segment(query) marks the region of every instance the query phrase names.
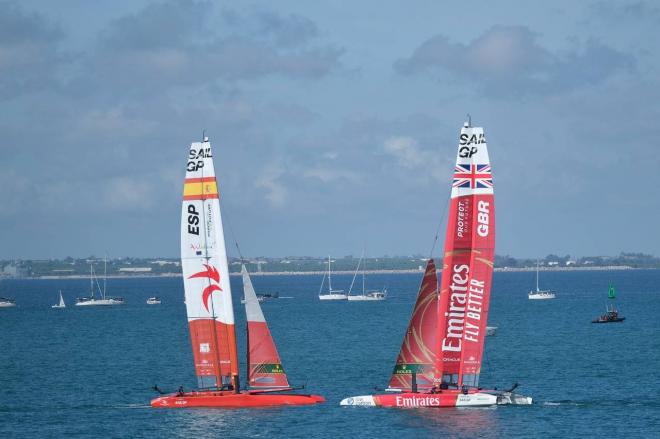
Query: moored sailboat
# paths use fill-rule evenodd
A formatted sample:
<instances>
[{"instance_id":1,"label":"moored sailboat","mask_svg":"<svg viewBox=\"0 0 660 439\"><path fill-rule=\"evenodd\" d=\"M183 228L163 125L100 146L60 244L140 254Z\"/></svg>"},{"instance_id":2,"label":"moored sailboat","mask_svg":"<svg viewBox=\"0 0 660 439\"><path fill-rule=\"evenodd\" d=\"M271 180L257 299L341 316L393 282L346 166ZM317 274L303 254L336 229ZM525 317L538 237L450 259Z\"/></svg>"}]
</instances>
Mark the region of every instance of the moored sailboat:
<instances>
[{"instance_id":1,"label":"moored sailboat","mask_svg":"<svg viewBox=\"0 0 660 439\"><path fill-rule=\"evenodd\" d=\"M104 259L104 269L103 288L98 284L98 280L95 275L93 264L90 264L90 297L78 297L75 306L101 306L124 305L124 299L120 297L106 296L107 276L107 261ZM100 298L95 298L95 290L98 290ZM95 289L95 282L97 287Z\"/></svg>"},{"instance_id":2,"label":"moored sailboat","mask_svg":"<svg viewBox=\"0 0 660 439\"><path fill-rule=\"evenodd\" d=\"M539 287L539 262L537 259L536 276L536 290L530 290L528 294L528 299L533 300L546 300L555 298L555 293L550 290L541 290Z\"/></svg>"},{"instance_id":3,"label":"moored sailboat","mask_svg":"<svg viewBox=\"0 0 660 439\"><path fill-rule=\"evenodd\" d=\"M51 308L57 309L66 307L62 294L61 289L59 292L59 300L58 304L54 305L51 306Z\"/></svg>"},{"instance_id":4,"label":"moored sailboat","mask_svg":"<svg viewBox=\"0 0 660 439\"><path fill-rule=\"evenodd\" d=\"M242 390L240 385L235 326L228 266L218 192L213 163L211 146L206 137L200 142L191 143L183 194L181 233L181 256L187 314L199 390L176 393L159 397L151 401L152 407L249 407L316 404L325 401L321 396L290 393L283 393L294 389L289 386L279 360L273 357L274 346L258 304L251 296L254 292L250 281L245 284L246 310L248 314L249 364L248 380L252 380L247 389ZM267 351L260 350L263 343L272 345L272 349Z\"/></svg>"},{"instance_id":5,"label":"moored sailboat","mask_svg":"<svg viewBox=\"0 0 660 439\"><path fill-rule=\"evenodd\" d=\"M358 263L347 297L348 301L380 301L385 300L388 291L384 288L383 290L376 290L366 291L366 277L365 273L366 267L366 261L363 253ZM352 294L352 291L355 281L357 275L361 265L362 265L362 294ZM364 260L364 264L362 263Z\"/></svg>"},{"instance_id":6,"label":"moored sailboat","mask_svg":"<svg viewBox=\"0 0 660 439\"><path fill-rule=\"evenodd\" d=\"M328 255L328 270L327 274L328 284L328 292L324 294L322 292L323 287L326 276L324 276L319 292L319 300L346 300L348 297L344 290L333 290L331 280L331 259Z\"/></svg>"},{"instance_id":7,"label":"moored sailboat","mask_svg":"<svg viewBox=\"0 0 660 439\"><path fill-rule=\"evenodd\" d=\"M0 297L0 308L4 308L15 307L16 305L15 299L11 298Z\"/></svg>"},{"instance_id":8,"label":"moored sailboat","mask_svg":"<svg viewBox=\"0 0 660 439\"><path fill-rule=\"evenodd\" d=\"M345 398L339 404L349 406L424 407L489 406L499 404L530 404L532 399L509 392L484 390L478 385L486 332L494 256L495 234L494 202L491 170L483 128L473 127L468 121L461 131L451 195L451 202L446 235L441 282L439 286L434 260L429 258L411 317L386 393Z\"/></svg>"}]
</instances>

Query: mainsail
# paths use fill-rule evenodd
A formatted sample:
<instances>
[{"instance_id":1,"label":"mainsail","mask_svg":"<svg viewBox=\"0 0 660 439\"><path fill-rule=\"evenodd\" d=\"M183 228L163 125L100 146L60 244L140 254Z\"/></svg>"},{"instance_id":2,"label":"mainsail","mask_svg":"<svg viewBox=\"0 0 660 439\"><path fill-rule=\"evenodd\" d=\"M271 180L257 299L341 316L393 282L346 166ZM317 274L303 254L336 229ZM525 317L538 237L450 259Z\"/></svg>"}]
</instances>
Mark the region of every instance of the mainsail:
<instances>
[{"instance_id":1,"label":"mainsail","mask_svg":"<svg viewBox=\"0 0 660 439\"><path fill-rule=\"evenodd\" d=\"M185 299L196 372L199 388L220 388L238 384L238 364L233 310L225 244L220 209L218 190L214 170L211 146L206 137L202 142L191 143L187 164L183 195L181 231L181 258L185 292Z\"/></svg>"},{"instance_id":2,"label":"mainsail","mask_svg":"<svg viewBox=\"0 0 660 439\"><path fill-rule=\"evenodd\" d=\"M489 300L493 268L495 241L495 217L492 173L483 129L466 123L461 131L451 193L451 202L448 219L442 271L438 323L438 350L437 367L443 382L451 386L478 386L488 314Z\"/></svg>"},{"instance_id":3,"label":"mainsail","mask_svg":"<svg viewBox=\"0 0 660 439\"><path fill-rule=\"evenodd\" d=\"M418 389L429 389L434 385L437 341L438 301L438 284L435 263L431 258L427 264L426 270L422 280L413 312L389 383L389 387L409 390L413 387L412 378L414 372Z\"/></svg>"},{"instance_id":4,"label":"mainsail","mask_svg":"<svg viewBox=\"0 0 660 439\"><path fill-rule=\"evenodd\" d=\"M249 275L244 264L241 271L243 282L247 323L247 355L248 383L249 387L262 388L289 388L290 386L275 345L260 306Z\"/></svg>"}]
</instances>

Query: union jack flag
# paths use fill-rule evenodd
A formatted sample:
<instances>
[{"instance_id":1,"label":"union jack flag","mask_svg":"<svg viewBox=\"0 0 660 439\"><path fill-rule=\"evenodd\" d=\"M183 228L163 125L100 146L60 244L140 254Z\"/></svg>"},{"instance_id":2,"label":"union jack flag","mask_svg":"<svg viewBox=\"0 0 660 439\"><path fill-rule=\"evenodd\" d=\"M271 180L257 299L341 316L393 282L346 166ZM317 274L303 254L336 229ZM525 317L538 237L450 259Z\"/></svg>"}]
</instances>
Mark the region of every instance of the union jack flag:
<instances>
[{"instance_id":1,"label":"union jack flag","mask_svg":"<svg viewBox=\"0 0 660 439\"><path fill-rule=\"evenodd\" d=\"M473 189L478 188L492 188L493 186L491 170L491 166L488 164L460 164L455 166L455 172L453 178L453 187L458 188L469 188Z\"/></svg>"}]
</instances>

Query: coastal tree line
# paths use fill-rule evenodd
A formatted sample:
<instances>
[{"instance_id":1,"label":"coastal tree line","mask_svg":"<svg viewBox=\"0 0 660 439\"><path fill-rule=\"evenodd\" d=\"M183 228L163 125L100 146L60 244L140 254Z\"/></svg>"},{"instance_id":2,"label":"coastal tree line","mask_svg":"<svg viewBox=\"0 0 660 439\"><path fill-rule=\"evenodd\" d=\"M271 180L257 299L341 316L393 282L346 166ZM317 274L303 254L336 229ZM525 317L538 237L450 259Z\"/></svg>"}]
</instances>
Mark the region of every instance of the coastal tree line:
<instances>
[{"instance_id":1,"label":"coastal tree line","mask_svg":"<svg viewBox=\"0 0 660 439\"><path fill-rule=\"evenodd\" d=\"M76 276L84 276L88 274L92 264L97 274L103 274L106 264L108 276L125 275L159 275L180 273L180 262L178 258L145 258L123 257L106 259L92 255L85 258L42 259L20 260L0 260L0 277L14 278L55 276L59 277ZM551 254L538 258L538 264L545 268L573 267L578 268L613 266L636 268L660 268L660 258L648 254L623 252L616 256L589 256L573 258L569 255L562 256ZM243 260L250 272L321 272L327 270L327 257L250 257ZM387 255L382 257L366 258L366 266L368 270L421 270L427 261L423 255L401 256L391 256ZM521 269L536 267L537 258L517 258L507 255L496 255L495 266L499 268ZM333 271L353 271L357 265L359 257L352 255L332 258ZM230 271L236 273L240 271L241 260L237 258L230 258Z\"/></svg>"}]
</instances>

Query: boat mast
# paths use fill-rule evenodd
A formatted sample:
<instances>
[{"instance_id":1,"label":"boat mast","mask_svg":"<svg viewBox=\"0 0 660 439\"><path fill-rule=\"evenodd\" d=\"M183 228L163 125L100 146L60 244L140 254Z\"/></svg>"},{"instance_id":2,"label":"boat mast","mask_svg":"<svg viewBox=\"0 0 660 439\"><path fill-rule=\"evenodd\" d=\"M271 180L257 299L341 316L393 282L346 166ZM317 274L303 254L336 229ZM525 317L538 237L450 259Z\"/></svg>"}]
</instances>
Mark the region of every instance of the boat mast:
<instances>
[{"instance_id":1,"label":"boat mast","mask_svg":"<svg viewBox=\"0 0 660 439\"><path fill-rule=\"evenodd\" d=\"M331 279L331 263L330 254L328 257L328 280L329 290L329 294L332 294Z\"/></svg>"},{"instance_id":2,"label":"boat mast","mask_svg":"<svg viewBox=\"0 0 660 439\"><path fill-rule=\"evenodd\" d=\"M106 257L104 259L104 280L103 285L104 283L103 290L103 298L105 301L106 295L107 276L107 254Z\"/></svg>"},{"instance_id":3,"label":"boat mast","mask_svg":"<svg viewBox=\"0 0 660 439\"><path fill-rule=\"evenodd\" d=\"M539 292L539 261L537 258L537 262L536 279L536 292Z\"/></svg>"},{"instance_id":4,"label":"boat mast","mask_svg":"<svg viewBox=\"0 0 660 439\"><path fill-rule=\"evenodd\" d=\"M91 298L94 299L94 290L93 271L93 262L91 262L90 265L90 286Z\"/></svg>"},{"instance_id":5,"label":"boat mast","mask_svg":"<svg viewBox=\"0 0 660 439\"><path fill-rule=\"evenodd\" d=\"M217 366L216 387L221 388L223 387L222 378L221 359L219 350L216 326L216 317L213 300L211 297L211 315L212 319L210 320L215 348ZM205 224L204 231L204 257L207 267L210 263L211 258L208 253L208 237L207 239L208 231ZM203 129L202 138L202 145L209 141ZM205 210L206 199L202 193L202 208L204 212ZM204 179L204 168L201 169L202 177ZM207 281L208 285L207 286L211 285L210 277Z\"/></svg>"},{"instance_id":6,"label":"boat mast","mask_svg":"<svg viewBox=\"0 0 660 439\"><path fill-rule=\"evenodd\" d=\"M247 318L247 314L246 316L246 321L245 325L246 331L246 376L245 374L246 380L246 389L249 389L250 384L249 379L250 381L250 346L249 327ZM247 304L247 298L245 298L246 302ZM244 291L244 295L245 297L245 293Z\"/></svg>"},{"instance_id":7,"label":"boat mast","mask_svg":"<svg viewBox=\"0 0 660 439\"><path fill-rule=\"evenodd\" d=\"M366 262L365 251L363 251L363 254L364 262L362 266L362 295L364 296L366 292L365 289L365 278Z\"/></svg>"}]
</instances>

